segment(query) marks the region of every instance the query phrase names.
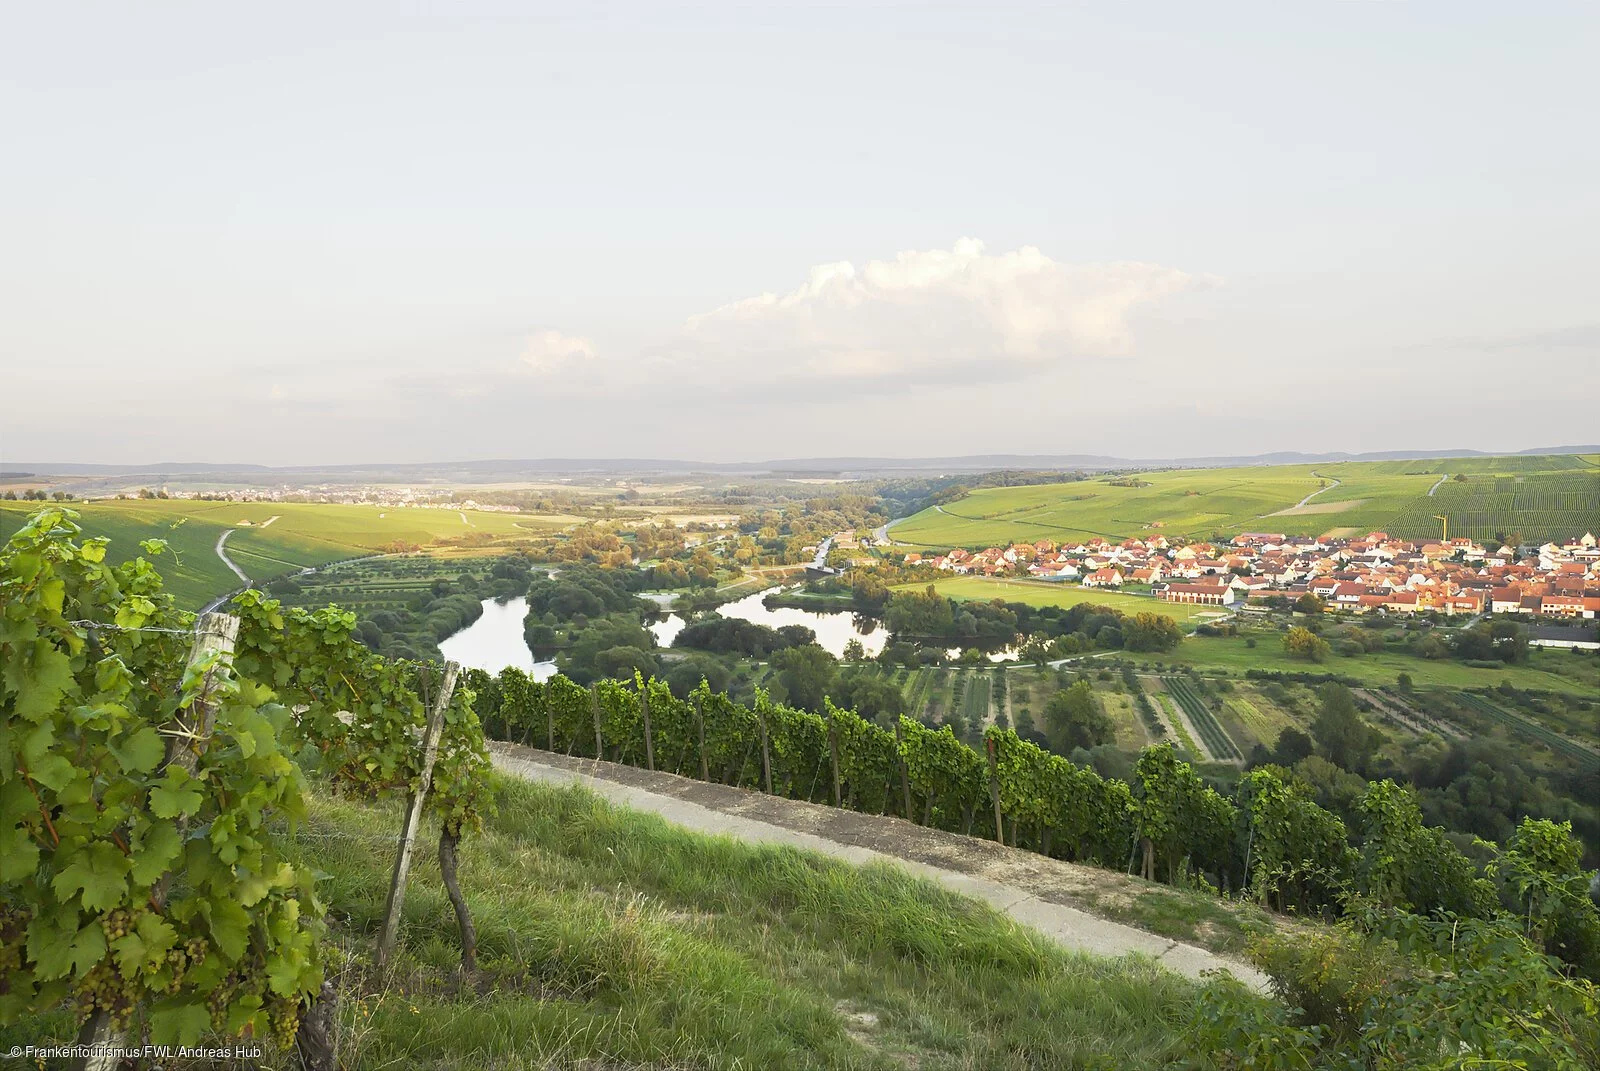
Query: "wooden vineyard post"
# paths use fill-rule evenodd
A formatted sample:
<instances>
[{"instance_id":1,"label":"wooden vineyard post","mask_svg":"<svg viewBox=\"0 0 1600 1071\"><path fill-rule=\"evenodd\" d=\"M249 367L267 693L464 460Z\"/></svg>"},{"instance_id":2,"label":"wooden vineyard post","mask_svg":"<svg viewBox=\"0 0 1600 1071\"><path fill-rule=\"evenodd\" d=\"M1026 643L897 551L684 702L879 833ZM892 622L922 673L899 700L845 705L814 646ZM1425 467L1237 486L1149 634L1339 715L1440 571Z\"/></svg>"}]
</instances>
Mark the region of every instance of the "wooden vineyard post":
<instances>
[{"instance_id":1,"label":"wooden vineyard post","mask_svg":"<svg viewBox=\"0 0 1600 1071\"><path fill-rule=\"evenodd\" d=\"M831 709L827 714L827 720L832 780L832 795L834 807L842 806L838 743L836 724Z\"/></svg>"},{"instance_id":2,"label":"wooden vineyard post","mask_svg":"<svg viewBox=\"0 0 1600 1071\"><path fill-rule=\"evenodd\" d=\"M596 744L596 761L604 760L602 728L602 720L598 692L598 685L591 685L591 706Z\"/></svg>"},{"instance_id":3,"label":"wooden vineyard post","mask_svg":"<svg viewBox=\"0 0 1600 1071\"><path fill-rule=\"evenodd\" d=\"M220 672L227 673L240 625L239 617L207 611L197 622L186 667L192 667L215 656L219 656L202 681L191 705L174 713L173 720L163 733L167 738L165 766L178 766L193 775L208 744L216 714L215 696ZM122 1031L113 1029L109 1013L97 1009L82 1026L78 1042L92 1047L79 1065L87 1071L110 1071L121 1063L114 1052L122 1038ZM151 894L158 911L165 906L172 875L168 871L158 881ZM176 823L180 840L187 834L187 818L180 816Z\"/></svg>"},{"instance_id":4,"label":"wooden vineyard post","mask_svg":"<svg viewBox=\"0 0 1600 1071\"><path fill-rule=\"evenodd\" d=\"M773 789L769 748L768 730L764 703L757 701L756 708L760 738L764 787L767 794L773 794Z\"/></svg>"},{"instance_id":5,"label":"wooden vineyard post","mask_svg":"<svg viewBox=\"0 0 1600 1071\"><path fill-rule=\"evenodd\" d=\"M647 769L653 772L656 768L654 756L652 728L649 705L649 681L644 681L641 688L640 697L641 708L646 755Z\"/></svg>"},{"instance_id":6,"label":"wooden vineyard post","mask_svg":"<svg viewBox=\"0 0 1600 1071\"><path fill-rule=\"evenodd\" d=\"M895 725L896 751L897 764L904 805L904 817L915 822L909 785L908 773L902 749L903 745L903 731L901 723L897 717Z\"/></svg>"},{"instance_id":7,"label":"wooden vineyard post","mask_svg":"<svg viewBox=\"0 0 1600 1071\"><path fill-rule=\"evenodd\" d=\"M385 966L397 940L406 890L406 885L417 833L422 821L423 808L431 783L431 775L437 756L445 715L460 668L458 663L451 661L445 664L443 677L430 709L422 742L422 760L417 786L411 794L401 834L400 843L386 903L384 919L377 948L376 963L380 971Z\"/></svg>"},{"instance_id":8,"label":"wooden vineyard post","mask_svg":"<svg viewBox=\"0 0 1600 1071\"><path fill-rule=\"evenodd\" d=\"M997 762L993 740L986 738L986 748L989 771L990 788L993 806L996 828L995 839L1003 845L1005 843L1003 828L1001 801L997 770Z\"/></svg>"},{"instance_id":9,"label":"wooden vineyard post","mask_svg":"<svg viewBox=\"0 0 1600 1071\"><path fill-rule=\"evenodd\" d=\"M553 752L554 750L554 711L548 700L547 695L545 704L547 713L547 750Z\"/></svg>"},{"instance_id":10,"label":"wooden vineyard post","mask_svg":"<svg viewBox=\"0 0 1600 1071\"><path fill-rule=\"evenodd\" d=\"M709 782L709 769L706 751L703 710L700 697L696 694L695 701L695 713L700 764L700 775L702 781Z\"/></svg>"}]
</instances>

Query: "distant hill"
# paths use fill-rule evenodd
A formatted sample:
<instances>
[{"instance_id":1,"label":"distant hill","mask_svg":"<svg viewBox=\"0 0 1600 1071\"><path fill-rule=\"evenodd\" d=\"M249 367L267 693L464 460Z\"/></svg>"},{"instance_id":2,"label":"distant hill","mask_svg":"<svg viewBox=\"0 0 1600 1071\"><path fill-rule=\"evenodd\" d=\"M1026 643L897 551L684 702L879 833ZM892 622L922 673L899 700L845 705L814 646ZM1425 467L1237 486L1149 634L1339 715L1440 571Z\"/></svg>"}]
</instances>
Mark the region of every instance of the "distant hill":
<instances>
[{"instance_id":1,"label":"distant hill","mask_svg":"<svg viewBox=\"0 0 1600 1071\"><path fill-rule=\"evenodd\" d=\"M865 477L890 474L980 472L1001 469L1069 469L1099 471L1127 469L1202 468L1442 458L1529 456L1600 453L1600 445L1569 445L1499 453L1464 448L1436 450L1314 453L1287 451L1248 455L1160 458L1131 458L1090 454L990 454L911 458L853 456L781 459L749 462L713 462L651 458L549 458L295 466L167 462L145 464L15 463L18 468L55 476L171 479L185 477L213 482L308 484L366 482L463 483L588 474L712 474L736 476L778 476L817 475Z\"/></svg>"}]
</instances>

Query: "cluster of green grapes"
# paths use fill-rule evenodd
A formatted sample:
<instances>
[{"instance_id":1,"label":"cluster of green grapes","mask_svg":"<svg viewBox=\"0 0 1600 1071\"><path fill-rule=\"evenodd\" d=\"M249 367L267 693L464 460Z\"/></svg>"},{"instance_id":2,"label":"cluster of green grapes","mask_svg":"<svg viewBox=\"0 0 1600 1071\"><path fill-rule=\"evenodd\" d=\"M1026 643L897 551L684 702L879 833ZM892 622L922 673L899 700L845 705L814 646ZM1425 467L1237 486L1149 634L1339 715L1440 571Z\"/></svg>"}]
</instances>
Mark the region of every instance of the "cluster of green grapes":
<instances>
[{"instance_id":1,"label":"cluster of green grapes","mask_svg":"<svg viewBox=\"0 0 1600 1071\"><path fill-rule=\"evenodd\" d=\"M137 988L120 974L108 958L97 964L84 976L77 989L79 1007L87 1012L99 1009L109 1013L112 1029L119 1032L128 1030L137 1000Z\"/></svg>"},{"instance_id":2,"label":"cluster of green grapes","mask_svg":"<svg viewBox=\"0 0 1600 1071\"><path fill-rule=\"evenodd\" d=\"M178 991L186 974L191 968L199 965L204 959L208 950L208 943L202 938L194 937L183 943L168 950L166 954L166 963L170 973L164 989L166 993L172 994Z\"/></svg>"},{"instance_id":3,"label":"cluster of green grapes","mask_svg":"<svg viewBox=\"0 0 1600 1071\"><path fill-rule=\"evenodd\" d=\"M285 1051L292 1049L299 1026L300 1008L297 1001L286 999L270 992L266 987L260 974L237 968L221 980L207 997L207 1004L213 1023L220 1024L227 1022L229 1007L241 997L253 993L261 999L273 1040ZM245 1034L254 1033L250 1027L245 1027Z\"/></svg>"}]
</instances>

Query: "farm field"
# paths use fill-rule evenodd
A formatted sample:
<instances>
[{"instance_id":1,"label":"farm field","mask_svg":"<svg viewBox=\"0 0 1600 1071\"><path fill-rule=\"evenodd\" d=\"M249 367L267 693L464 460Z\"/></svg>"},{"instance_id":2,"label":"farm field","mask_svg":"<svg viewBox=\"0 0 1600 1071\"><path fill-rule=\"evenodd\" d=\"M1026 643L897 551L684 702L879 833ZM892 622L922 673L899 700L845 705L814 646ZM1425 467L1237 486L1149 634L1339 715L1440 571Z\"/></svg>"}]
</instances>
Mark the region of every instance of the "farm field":
<instances>
[{"instance_id":1,"label":"farm field","mask_svg":"<svg viewBox=\"0 0 1600 1071\"><path fill-rule=\"evenodd\" d=\"M1163 685L1193 726L1206 750L1217 760L1241 759L1244 755L1224 731L1213 714L1210 705L1192 682L1182 677L1169 676L1163 678Z\"/></svg>"},{"instance_id":2,"label":"farm field","mask_svg":"<svg viewBox=\"0 0 1600 1071\"><path fill-rule=\"evenodd\" d=\"M1261 743L1270 748L1274 746L1280 734L1286 729L1303 727L1278 704L1254 689L1244 685L1236 685L1223 702L1225 709L1239 722L1244 735L1249 738L1236 740L1247 751L1251 740Z\"/></svg>"},{"instance_id":3,"label":"farm field","mask_svg":"<svg viewBox=\"0 0 1600 1071\"><path fill-rule=\"evenodd\" d=\"M936 581L933 586L942 594L953 599L987 601L996 599L1036 606L1054 606L1067 607L1086 602L1119 610L1130 615L1142 612L1151 612L1174 618L1180 625L1218 615L1218 608L1185 604L1170 604L1152 597L1118 593L1096 588L1086 588L1081 585L1028 580L1004 580L967 576L955 576ZM922 590L927 584L910 584L902 588Z\"/></svg>"},{"instance_id":4,"label":"farm field","mask_svg":"<svg viewBox=\"0 0 1600 1071\"><path fill-rule=\"evenodd\" d=\"M1492 687L1506 681L1520 689L1554 691L1578 695L1592 695L1595 689L1593 660L1554 650L1531 650L1528 663L1487 670L1448 660L1429 660L1391 652L1378 652L1351 657L1333 656L1322 663L1310 663L1283 652L1277 634L1257 634L1257 647L1248 648L1245 636L1221 637L1190 636L1175 650L1158 656L1164 662L1195 666L1200 672L1224 671L1233 676L1241 676L1249 669L1284 672L1330 673L1351 677L1373 686L1393 685L1401 672L1408 672L1418 687L1436 686L1460 689Z\"/></svg>"},{"instance_id":5,"label":"farm field","mask_svg":"<svg viewBox=\"0 0 1600 1071\"><path fill-rule=\"evenodd\" d=\"M109 558L119 562L140 554L139 541L155 537L167 540L175 554L161 569L172 591L186 607L197 608L211 598L237 587L239 581L214 553L217 538L232 528L225 550L254 581L263 581L308 567L377 553L397 542L429 547L437 540L487 534L484 546L472 548L476 553L493 553L496 546L562 528L562 517L336 504L129 499L70 504L88 535L110 538ZM0 539L10 536L40 504L0 502Z\"/></svg>"},{"instance_id":6,"label":"farm field","mask_svg":"<svg viewBox=\"0 0 1600 1071\"><path fill-rule=\"evenodd\" d=\"M1133 698L1125 693L1097 687L1096 693L1103 711L1112 722L1115 742L1118 748L1131 752L1137 752L1150 743L1149 736L1139 717Z\"/></svg>"},{"instance_id":7,"label":"farm field","mask_svg":"<svg viewBox=\"0 0 1600 1071\"><path fill-rule=\"evenodd\" d=\"M1591 746L1587 747L1552 731L1539 723L1511 712L1483 697L1469 692L1457 692L1454 698L1476 712L1511 730L1549 748L1566 757L1591 765L1600 764L1600 751Z\"/></svg>"},{"instance_id":8,"label":"farm field","mask_svg":"<svg viewBox=\"0 0 1600 1071\"><path fill-rule=\"evenodd\" d=\"M893 526L895 541L939 549L960 546L975 548L1021 541L1165 536L1199 538L1248 530L1281 531L1290 535L1355 534L1378 528L1407 539L1438 537L1441 528L1434 514L1451 515L1451 533L1487 539L1499 532L1533 541L1577 535L1600 527L1600 456L1557 455L1543 457L1471 458L1162 471L1049 485L976 489L963 499L923 511Z\"/></svg>"}]
</instances>

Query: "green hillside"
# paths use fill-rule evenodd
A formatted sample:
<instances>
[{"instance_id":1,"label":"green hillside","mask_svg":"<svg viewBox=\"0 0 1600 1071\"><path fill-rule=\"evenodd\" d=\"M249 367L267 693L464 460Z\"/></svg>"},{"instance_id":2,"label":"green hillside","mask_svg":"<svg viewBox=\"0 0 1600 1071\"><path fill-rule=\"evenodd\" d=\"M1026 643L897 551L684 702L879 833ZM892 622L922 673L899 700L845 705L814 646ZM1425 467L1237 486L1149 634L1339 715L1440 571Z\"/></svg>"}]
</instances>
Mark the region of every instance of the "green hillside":
<instances>
[{"instance_id":1,"label":"green hillside","mask_svg":"<svg viewBox=\"0 0 1600 1071\"><path fill-rule=\"evenodd\" d=\"M263 581L308 567L378 553L397 542L426 548L441 539L487 537L487 545L526 538L558 528L565 522L545 516L321 503L237 503L191 500L127 499L68 504L79 513L86 535L110 537L110 559L118 562L140 555L139 541L156 537L168 541L171 553L161 568L168 587L186 607L194 608L239 586L239 581L215 553L218 537L232 528L226 547L227 555L255 581ZM0 501L0 539L8 538L40 504Z\"/></svg>"},{"instance_id":2,"label":"green hillside","mask_svg":"<svg viewBox=\"0 0 1600 1071\"><path fill-rule=\"evenodd\" d=\"M976 489L959 500L923 511L893 526L892 537L899 542L938 548L987 546L1022 541L1168 536L1203 537L1249 530L1281 531L1293 535L1352 535L1378 528L1404 538L1438 538L1442 527L1435 515L1449 515L1451 533L1492 540L1498 533L1533 541L1572 536L1600 527L1600 458L1575 455L1537 457L1478 458L1160 471L1049 485Z\"/></svg>"}]
</instances>

